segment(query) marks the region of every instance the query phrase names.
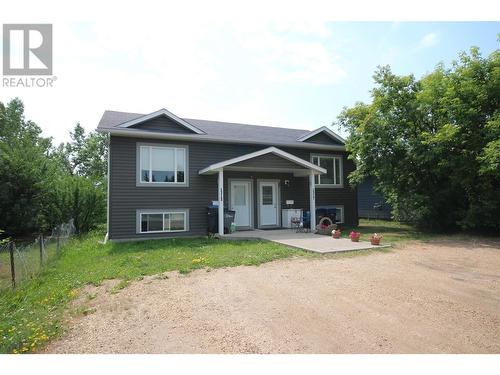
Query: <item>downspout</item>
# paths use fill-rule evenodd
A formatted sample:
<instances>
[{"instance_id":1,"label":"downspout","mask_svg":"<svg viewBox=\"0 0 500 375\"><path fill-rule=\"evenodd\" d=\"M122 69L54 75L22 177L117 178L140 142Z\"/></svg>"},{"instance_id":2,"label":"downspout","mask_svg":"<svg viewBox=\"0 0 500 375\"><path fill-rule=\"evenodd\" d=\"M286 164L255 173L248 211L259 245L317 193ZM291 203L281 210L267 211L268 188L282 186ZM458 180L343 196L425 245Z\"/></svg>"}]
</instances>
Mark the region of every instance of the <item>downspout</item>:
<instances>
[{"instance_id":1,"label":"downspout","mask_svg":"<svg viewBox=\"0 0 500 375\"><path fill-rule=\"evenodd\" d=\"M108 133L108 143L107 164L107 220L106 227L107 231L103 242L105 245L109 239L109 235L110 215L110 157L111 149L110 145L111 135L112 134Z\"/></svg>"}]
</instances>

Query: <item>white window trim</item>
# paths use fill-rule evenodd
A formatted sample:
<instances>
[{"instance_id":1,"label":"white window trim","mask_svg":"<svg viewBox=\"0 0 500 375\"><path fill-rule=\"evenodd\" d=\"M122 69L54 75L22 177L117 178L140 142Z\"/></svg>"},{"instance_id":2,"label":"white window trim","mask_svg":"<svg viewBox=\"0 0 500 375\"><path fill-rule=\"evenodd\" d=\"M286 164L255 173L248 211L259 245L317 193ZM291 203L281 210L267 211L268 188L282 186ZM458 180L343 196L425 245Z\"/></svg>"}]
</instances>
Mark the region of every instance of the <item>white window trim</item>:
<instances>
[{"instance_id":1,"label":"white window trim","mask_svg":"<svg viewBox=\"0 0 500 375\"><path fill-rule=\"evenodd\" d=\"M136 229L137 234L165 233L172 233L185 232L189 231L189 209L150 209L148 210L137 210L136 215L137 226ZM163 226L165 221L165 214L184 214L184 229L180 230L172 230L150 231L142 231L142 214L162 214Z\"/></svg>"},{"instance_id":2,"label":"white window trim","mask_svg":"<svg viewBox=\"0 0 500 375\"><path fill-rule=\"evenodd\" d=\"M166 144L144 143L137 143L136 160L136 186L141 187L151 187L155 186L160 187L189 187L189 149L187 145ZM177 179L177 149L182 149L184 153L185 163L184 182L155 182L151 181L152 177L152 148L159 148L174 149L174 178ZM141 166L141 150L144 146L149 148L149 182L142 181Z\"/></svg>"},{"instance_id":3,"label":"white window trim","mask_svg":"<svg viewBox=\"0 0 500 375\"><path fill-rule=\"evenodd\" d=\"M318 182L320 183L315 183L315 187L318 188L342 188L344 187L343 170L343 159L342 155L330 154L311 154L311 159L310 157L311 163L313 163L314 165L313 158L318 158L318 164L319 162L319 158L324 158L339 159L340 180L340 184L321 184L321 175L318 175ZM334 176L334 180L336 180L335 160L334 162L334 166L333 170Z\"/></svg>"}]
</instances>

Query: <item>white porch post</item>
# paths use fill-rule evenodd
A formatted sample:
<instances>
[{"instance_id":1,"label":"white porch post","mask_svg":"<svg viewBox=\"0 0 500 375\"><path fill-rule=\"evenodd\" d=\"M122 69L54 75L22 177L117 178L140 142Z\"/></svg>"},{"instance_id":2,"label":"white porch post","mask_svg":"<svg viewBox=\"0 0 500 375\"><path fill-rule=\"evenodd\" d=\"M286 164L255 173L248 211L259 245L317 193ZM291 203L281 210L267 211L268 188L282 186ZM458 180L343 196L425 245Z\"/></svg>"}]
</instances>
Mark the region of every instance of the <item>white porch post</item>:
<instances>
[{"instance_id":1,"label":"white porch post","mask_svg":"<svg viewBox=\"0 0 500 375\"><path fill-rule=\"evenodd\" d=\"M223 169L218 170L218 199L219 203L218 210L218 232L220 236L224 236L224 196L223 175Z\"/></svg>"},{"instance_id":2,"label":"white porch post","mask_svg":"<svg viewBox=\"0 0 500 375\"><path fill-rule=\"evenodd\" d=\"M311 171L309 177L309 184L310 206L310 214L311 228L311 232L314 232L316 225L316 216L315 212L316 208L315 201L315 179L313 171Z\"/></svg>"}]
</instances>

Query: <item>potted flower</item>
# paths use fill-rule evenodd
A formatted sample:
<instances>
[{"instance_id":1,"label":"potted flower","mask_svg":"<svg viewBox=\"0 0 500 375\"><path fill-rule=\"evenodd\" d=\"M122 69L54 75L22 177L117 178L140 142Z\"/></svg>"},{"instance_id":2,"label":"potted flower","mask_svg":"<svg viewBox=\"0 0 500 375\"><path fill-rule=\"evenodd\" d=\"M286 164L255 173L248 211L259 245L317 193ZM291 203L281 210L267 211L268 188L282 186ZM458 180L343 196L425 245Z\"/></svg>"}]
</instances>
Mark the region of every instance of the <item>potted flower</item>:
<instances>
[{"instance_id":1,"label":"potted flower","mask_svg":"<svg viewBox=\"0 0 500 375\"><path fill-rule=\"evenodd\" d=\"M333 229L332 232L332 237L335 239L339 239L341 236L341 230L337 229Z\"/></svg>"},{"instance_id":2,"label":"potted flower","mask_svg":"<svg viewBox=\"0 0 500 375\"><path fill-rule=\"evenodd\" d=\"M372 245L380 245L380 241L382 238L382 236L376 233L375 233L370 237L370 241Z\"/></svg>"},{"instance_id":3,"label":"potted flower","mask_svg":"<svg viewBox=\"0 0 500 375\"><path fill-rule=\"evenodd\" d=\"M352 231L349 235L350 238L352 242L359 242L359 240L361 233L359 232Z\"/></svg>"}]
</instances>

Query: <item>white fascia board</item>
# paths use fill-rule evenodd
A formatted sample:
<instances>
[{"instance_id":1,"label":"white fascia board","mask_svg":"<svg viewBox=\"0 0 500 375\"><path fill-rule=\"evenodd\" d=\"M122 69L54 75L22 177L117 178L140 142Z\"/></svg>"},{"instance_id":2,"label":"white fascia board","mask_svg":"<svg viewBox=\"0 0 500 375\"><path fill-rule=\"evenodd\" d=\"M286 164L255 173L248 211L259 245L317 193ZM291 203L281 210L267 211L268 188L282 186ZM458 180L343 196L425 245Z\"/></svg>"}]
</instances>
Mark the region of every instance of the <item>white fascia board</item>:
<instances>
[{"instance_id":1,"label":"white fascia board","mask_svg":"<svg viewBox=\"0 0 500 375\"><path fill-rule=\"evenodd\" d=\"M127 128L141 123L146 121L163 115L166 116L174 121L198 134L206 134L206 133L184 120L178 117L172 113L165 109L161 109L154 112L126 122L121 124L116 127L119 128Z\"/></svg>"},{"instance_id":2,"label":"white fascia board","mask_svg":"<svg viewBox=\"0 0 500 375\"><path fill-rule=\"evenodd\" d=\"M297 141L301 141L302 142L322 132L324 132L331 137L343 143L345 143L345 139L344 139L340 136L327 127L323 126L297 139Z\"/></svg>"},{"instance_id":3,"label":"white fascia board","mask_svg":"<svg viewBox=\"0 0 500 375\"><path fill-rule=\"evenodd\" d=\"M270 153L272 153L285 159L295 163L318 173L323 174L327 172L326 169L320 167L275 147L272 146L265 149L254 152L213 164L199 171L199 174L205 174L214 173L222 169L227 166L260 156Z\"/></svg>"},{"instance_id":4,"label":"white fascia board","mask_svg":"<svg viewBox=\"0 0 500 375\"><path fill-rule=\"evenodd\" d=\"M246 140L235 140L215 137L206 135L167 133L162 133L146 131L141 131L136 129L120 128L97 128L97 132L108 133L117 136L157 139L167 140L204 142L217 143L240 144L269 145L270 142ZM305 148L313 150L345 151L345 145L325 145L313 143L301 142L302 143L296 142L292 143L288 142L274 142L274 144L284 147Z\"/></svg>"}]
</instances>

